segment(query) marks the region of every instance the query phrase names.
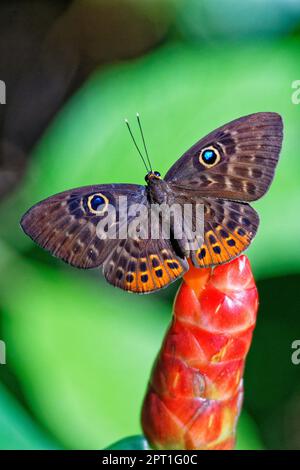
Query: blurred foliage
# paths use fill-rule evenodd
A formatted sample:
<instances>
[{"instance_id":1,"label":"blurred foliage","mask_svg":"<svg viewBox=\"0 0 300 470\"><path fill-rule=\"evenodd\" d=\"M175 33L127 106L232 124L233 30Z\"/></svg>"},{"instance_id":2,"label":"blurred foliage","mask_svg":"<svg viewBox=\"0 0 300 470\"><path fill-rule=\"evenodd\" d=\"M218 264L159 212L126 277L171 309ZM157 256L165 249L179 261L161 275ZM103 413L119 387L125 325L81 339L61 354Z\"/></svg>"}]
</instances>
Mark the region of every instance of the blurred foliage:
<instances>
[{"instance_id":1,"label":"blurred foliage","mask_svg":"<svg viewBox=\"0 0 300 470\"><path fill-rule=\"evenodd\" d=\"M260 303L257 325L247 363L245 382L245 405L256 421L260 423L260 430L267 446L272 449L285 449L289 448L300 449L299 421L300 417L300 391L299 366L294 365L291 360L292 349L291 344L293 340L298 338L298 334L300 330L300 299L298 293L300 282L300 275L263 280L259 283Z\"/></svg>"},{"instance_id":2,"label":"blurred foliage","mask_svg":"<svg viewBox=\"0 0 300 470\"><path fill-rule=\"evenodd\" d=\"M253 420L245 410L242 410L242 412L238 422L237 433L237 440L235 450L262 450L264 449L258 428Z\"/></svg>"},{"instance_id":3,"label":"blurred foliage","mask_svg":"<svg viewBox=\"0 0 300 470\"><path fill-rule=\"evenodd\" d=\"M139 411L146 383L154 357L161 341L166 325L169 305L157 297L144 296L140 297L132 296L108 286L103 287L104 281L98 279L94 282L86 276L71 272L67 275L44 265L23 261L11 255L5 268L6 274L1 283L0 294L5 313L3 317L3 332L7 345L7 362L12 364L20 379L28 401L38 415L66 446L99 448L127 434L132 434L139 429ZM11 295L9 284L12 278L18 283L18 295Z\"/></svg>"},{"instance_id":4,"label":"blurred foliage","mask_svg":"<svg viewBox=\"0 0 300 470\"><path fill-rule=\"evenodd\" d=\"M299 77L299 38L291 36L262 41L261 39L295 30L298 23L297 2L255 2L221 1L216 8L216 1L182 2L173 0L177 15L169 41L142 57L96 70L59 112L34 150L24 182L0 206L1 225L0 230L0 277L1 339L6 339L7 349L7 368L15 375L29 410L42 427L56 437L58 444L52 443L14 399L0 389L0 448L103 448L127 435L140 434L139 412L153 360L156 355L169 320L176 285L151 297L131 296L106 284L98 272L79 271L67 267L35 247L17 226L24 211L40 199L67 188L96 183L125 182L143 183L144 170L134 150L122 118L129 117L135 129L135 112L140 111L154 168L163 172L193 143L212 129L234 118L257 111L276 111L283 115L285 126L284 146L275 180L267 196L255 205L261 217L261 228L248 253L261 290L261 305L257 327L246 370L245 411L239 423L238 448L285 447L300 448L297 424L300 415L299 380L296 367L290 362L290 345L300 328L299 309L295 297L299 283L300 261L299 238L300 220L298 216L300 200L299 175L299 109L291 101L291 82ZM143 446L135 436L132 446Z\"/></svg>"},{"instance_id":5,"label":"blurred foliage","mask_svg":"<svg viewBox=\"0 0 300 470\"><path fill-rule=\"evenodd\" d=\"M0 383L0 449L24 449L28 450L33 449L39 449L43 450L48 449L57 449L58 445L54 444L39 428L16 401L13 397L12 398Z\"/></svg>"},{"instance_id":6,"label":"blurred foliage","mask_svg":"<svg viewBox=\"0 0 300 470\"><path fill-rule=\"evenodd\" d=\"M141 2L136 0L51 0L18 2L19 0L0 2L0 77L5 81L7 90L7 106L0 106L0 199L13 190L24 174L32 148L54 116L67 100L81 85L92 71L106 64L139 56L161 42L165 37L175 14L172 0L145 0Z\"/></svg>"},{"instance_id":7,"label":"blurred foliage","mask_svg":"<svg viewBox=\"0 0 300 470\"><path fill-rule=\"evenodd\" d=\"M229 40L252 39L254 35L257 40L282 35L296 28L300 19L300 4L298 0L249 0L245 1L237 0L186 0L182 6L179 17L178 27L185 36L194 41L200 41L203 39L210 41L219 40Z\"/></svg>"}]
</instances>

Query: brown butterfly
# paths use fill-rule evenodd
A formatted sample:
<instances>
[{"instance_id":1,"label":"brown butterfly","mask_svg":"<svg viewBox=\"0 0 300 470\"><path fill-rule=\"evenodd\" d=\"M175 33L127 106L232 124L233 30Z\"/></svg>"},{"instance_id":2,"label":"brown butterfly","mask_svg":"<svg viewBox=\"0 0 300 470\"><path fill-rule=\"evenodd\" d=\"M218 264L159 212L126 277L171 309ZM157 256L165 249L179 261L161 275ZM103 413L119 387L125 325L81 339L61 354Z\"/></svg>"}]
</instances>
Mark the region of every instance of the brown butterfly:
<instances>
[{"instance_id":1,"label":"brown butterfly","mask_svg":"<svg viewBox=\"0 0 300 470\"><path fill-rule=\"evenodd\" d=\"M76 267L88 269L102 266L105 277L109 283L128 291L140 293L152 292L166 286L184 274L188 269L187 257L197 267L207 267L227 262L237 256L247 248L255 235L259 224L257 212L247 203L263 197L272 182L282 144L283 130L282 119L278 114L269 112L252 114L233 121L217 129L196 143L172 166L163 180L158 172L149 170L145 178L147 185L113 184L89 186L70 190L53 196L33 206L22 218L21 225L25 233L37 243L55 256ZM154 239L151 235L146 238L128 236L122 239L111 239L97 236L97 226L105 215L108 204L117 207L117 198L127 196L129 210L132 205L168 204L202 204L204 208L204 236L195 239L198 245L191 250L185 239L181 240L162 238ZM120 231L122 214L118 213L118 219L114 224Z\"/></svg>"}]
</instances>

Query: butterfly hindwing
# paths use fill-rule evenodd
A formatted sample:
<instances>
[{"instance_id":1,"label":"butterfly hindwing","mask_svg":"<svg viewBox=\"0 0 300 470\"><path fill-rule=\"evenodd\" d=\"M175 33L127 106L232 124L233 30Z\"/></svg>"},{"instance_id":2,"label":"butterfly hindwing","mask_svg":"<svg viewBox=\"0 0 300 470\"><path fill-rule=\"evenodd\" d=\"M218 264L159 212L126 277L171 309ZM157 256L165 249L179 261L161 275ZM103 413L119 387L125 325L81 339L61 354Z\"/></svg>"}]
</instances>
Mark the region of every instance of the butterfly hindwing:
<instances>
[{"instance_id":1,"label":"butterfly hindwing","mask_svg":"<svg viewBox=\"0 0 300 470\"><path fill-rule=\"evenodd\" d=\"M128 237L118 243L111 255L106 261L103 268L105 278L110 283L125 290L138 293L149 293L165 287L183 275L188 269L188 263L185 257L175 252L170 240L159 238L158 239L135 237L136 238Z\"/></svg>"},{"instance_id":2,"label":"butterfly hindwing","mask_svg":"<svg viewBox=\"0 0 300 470\"><path fill-rule=\"evenodd\" d=\"M174 189L187 188L197 190L198 195L244 201L255 201L265 194L271 183L278 160L282 143L283 127L281 117L275 113L255 113L235 120L217 129L199 141L184 154L171 168L167 173L165 179Z\"/></svg>"},{"instance_id":3,"label":"butterfly hindwing","mask_svg":"<svg viewBox=\"0 0 300 470\"><path fill-rule=\"evenodd\" d=\"M203 199L204 207L204 239L202 245L196 250L190 253L191 259L194 265L200 267L206 267L221 264L227 262L242 253L249 245L256 234L259 223L259 218L256 212L249 204L219 199Z\"/></svg>"}]
</instances>

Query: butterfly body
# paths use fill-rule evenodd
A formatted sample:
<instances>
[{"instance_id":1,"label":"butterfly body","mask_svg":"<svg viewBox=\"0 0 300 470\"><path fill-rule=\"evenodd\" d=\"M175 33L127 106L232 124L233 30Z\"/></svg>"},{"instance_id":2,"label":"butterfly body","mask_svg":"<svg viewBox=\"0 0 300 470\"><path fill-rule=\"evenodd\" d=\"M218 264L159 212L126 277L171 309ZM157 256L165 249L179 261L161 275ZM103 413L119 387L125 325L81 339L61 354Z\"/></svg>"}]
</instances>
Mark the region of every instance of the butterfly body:
<instances>
[{"instance_id":1,"label":"butterfly body","mask_svg":"<svg viewBox=\"0 0 300 470\"><path fill-rule=\"evenodd\" d=\"M173 199L174 199L171 187L169 185L165 180L160 177L160 173L156 172L150 172L145 177L147 184L146 188L148 196L149 202L151 204L165 204L172 203Z\"/></svg>"},{"instance_id":2,"label":"butterfly body","mask_svg":"<svg viewBox=\"0 0 300 470\"><path fill-rule=\"evenodd\" d=\"M224 263L237 256L248 247L256 233L259 222L258 213L248 204L263 196L271 184L281 148L283 131L282 120L277 113L257 113L234 120L212 132L192 146L170 169L163 179L158 172L151 171L145 176L146 186L130 184L110 184L90 186L69 190L51 197L33 206L22 218L21 225L24 231L37 243L55 256L76 267L88 269L101 266L108 282L127 291L139 293L152 292L166 286L188 271L187 257L197 267L206 267ZM190 205L192 208L203 207L203 233L194 229L196 225L194 213L188 219L188 231L185 227L180 237L174 236L182 227L182 221L172 211L169 221L170 237L165 237L164 224L166 217L164 212L157 212L158 232L152 229L152 207L169 209L174 205L182 209ZM102 236L99 226L105 222L109 233L114 232L116 236ZM106 222L109 208L115 209L115 218ZM151 227L145 236L141 236L145 227ZM126 208L119 202L126 198ZM130 230L138 225L138 231Z\"/></svg>"}]
</instances>

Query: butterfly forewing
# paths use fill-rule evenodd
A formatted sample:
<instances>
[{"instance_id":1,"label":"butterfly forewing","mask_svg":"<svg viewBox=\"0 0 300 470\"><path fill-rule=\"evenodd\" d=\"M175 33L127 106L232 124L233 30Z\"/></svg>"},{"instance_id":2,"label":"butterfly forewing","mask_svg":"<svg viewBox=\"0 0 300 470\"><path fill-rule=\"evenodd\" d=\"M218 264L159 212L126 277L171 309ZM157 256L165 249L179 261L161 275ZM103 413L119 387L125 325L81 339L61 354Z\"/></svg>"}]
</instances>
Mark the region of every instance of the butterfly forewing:
<instances>
[{"instance_id":1,"label":"butterfly forewing","mask_svg":"<svg viewBox=\"0 0 300 470\"><path fill-rule=\"evenodd\" d=\"M104 205L99 211L93 209L91 203L96 196L103 197L103 202L116 207L116 216L118 222L118 196L125 196L129 207L133 204L137 204L146 201L145 188L138 185L121 185L100 185L84 187L67 191L51 197L33 206L22 218L21 225L26 234L30 236L35 242L55 256L76 267L83 268L91 268L100 266L111 253L119 241L115 238L101 239L97 234L97 226L106 214Z\"/></svg>"},{"instance_id":2,"label":"butterfly forewing","mask_svg":"<svg viewBox=\"0 0 300 470\"><path fill-rule=\"evenodd\" d=\"M184 154L171 168L166 175L165 179L169 182L174 189L185 188L196 190L199 196L217 197L242 201L253 201L263 196L269 187L273 178L282 144L283 128L281 117L275 113L256 113L233 121L221 127L199 141ZM211 166L203 161L203 152L215 152L218 158Z\"/></svg>"}]
</instances>

